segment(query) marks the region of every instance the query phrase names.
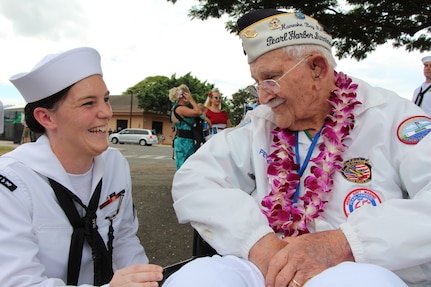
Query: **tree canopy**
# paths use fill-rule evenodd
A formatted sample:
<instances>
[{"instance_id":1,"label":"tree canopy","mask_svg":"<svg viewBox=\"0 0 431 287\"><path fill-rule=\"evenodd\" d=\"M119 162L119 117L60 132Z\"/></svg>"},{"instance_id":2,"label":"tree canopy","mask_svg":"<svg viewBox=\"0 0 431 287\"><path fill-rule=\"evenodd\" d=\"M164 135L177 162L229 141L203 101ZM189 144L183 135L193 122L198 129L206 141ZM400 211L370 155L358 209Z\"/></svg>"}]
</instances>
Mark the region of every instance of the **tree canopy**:
<instances>
[{"instance_id":1,"label":"tree canopy","mask_svg":"<svg viewBox=\"0 0 431 287\"><path fill-rule=\"evenodd\" d=\"M199 5L191 8L189 12L189 17L204 20L211 18L219 18L227 14L230 20L226 22L226 29L232 33L237 33L236 21L239 17L252 10L263 8L274 8L300 11L317 19L332 35L336 49L336 57L343 58L350 56L358 60L366 58L368 54L384 43L392 41L394 47L404 47L408 52L417 51L423 52L431 49L431 0L377 0L373 1L365 0L310 0L306 1L272 0L252 0L248 1L226 0L199 0ZM179 0L166 0L175 3Z\"/></svg>"},{"instance_id":2,"label":"tree canopy","mask_svg":"<svg viewBox=\"0 0 431 287\"><path fill-rule=\"evenodd\" d=\"M189 73L178 78L173 74L170 78L165 76L150 76L123 92L123 95L136 94L138 99L138 107L148 112L157 113L169 116L172 105L168 97L169 91L172 88L184 84L188 86L196 102L204 104L209 91L214 88L214 85L201 81ZM233 94L231 99L227 99L221 92L222 100L222 109L227 111L232 124L235 126L241 121L245 112L246 105L255 103L257 98L257 92L247 88L239 90Z\"/></svg>"},{"instance_id":3,"label":"tree canopy","mask_svg":"<svg viewBox=\"0 0 431 287\"><path fill-rule=\"evenodd\" d=\"M246 111L246 105L250 105L255 103L257 99L257 94L252 93L246 89L241 89L236 92L237 93L232 94L232 98L227 102L229 102L230 110L230 120L233 126L235 126L241 122Z\"/></svg>"},{"instance_id":4,"label":"tree canopy","mask_svg":"<svg viewBox=\"0 0 431 287\"><path fill-rule=\"evenodd\" d=\"M168 97L169 91L172 88L184 84L188 86L191 92L193 97L197 103L204 103L208 93L214 86L213 84L209 84L205 80L204 83L189 73L176 79L175 73L170 78L165 76L151 76L146 78L132 87L128 88L123 94L128 94L132 93L137 95L138 101L138 107L146 111L168 115L171 108L172 104Z\"/></svg>"}]
</instances>

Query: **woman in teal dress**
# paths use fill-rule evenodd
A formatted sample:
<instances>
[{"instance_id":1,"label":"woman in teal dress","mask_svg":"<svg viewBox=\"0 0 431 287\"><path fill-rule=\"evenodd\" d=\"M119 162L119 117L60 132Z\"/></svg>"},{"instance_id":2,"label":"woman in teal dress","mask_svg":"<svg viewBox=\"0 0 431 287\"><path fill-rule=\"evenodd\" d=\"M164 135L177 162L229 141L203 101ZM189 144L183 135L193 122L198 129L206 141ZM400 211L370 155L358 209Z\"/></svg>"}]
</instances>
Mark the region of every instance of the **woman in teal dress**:
<instances>
[{"instance_id":1,"label":"woman in teal dress","mask_svg":"<svg viewBox=\"0 0 431 287\"><path fill-rule=\"evenodd\" d=\"M178 170L186 160L190 156L194 153L194 142L191 127L195 121L195 118L202 116L202 110L193 98L188 87L183 84L174 88L169 91L169 98L174 104L172 111L171 117L176 133L174 140L174 146L176 162L176 169Z\"/></svg>"}]
</instances>

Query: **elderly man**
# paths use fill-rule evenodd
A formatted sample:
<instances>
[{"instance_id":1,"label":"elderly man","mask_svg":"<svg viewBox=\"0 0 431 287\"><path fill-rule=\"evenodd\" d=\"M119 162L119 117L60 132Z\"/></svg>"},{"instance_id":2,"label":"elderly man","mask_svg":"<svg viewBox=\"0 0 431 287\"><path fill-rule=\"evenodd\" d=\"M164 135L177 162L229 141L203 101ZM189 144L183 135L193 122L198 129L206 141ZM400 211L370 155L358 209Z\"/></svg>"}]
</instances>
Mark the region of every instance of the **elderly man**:
<instances>
[{"instance_id":1,"label":"elderly man","mask_svg":"<svg viewBox=\"0 0 431 287\"><path fill-rule=\"evenodd\" d=\"M425 80L420 87L416 88L413 95L412 101L419 106L430 116L431 116L431 56L427 56L423 58L422 57L423 69L423 73L425 77Z\"/></svg>"},{"instance_id":2,"label":"elderly man","mask_svg":"<svg viewBox=\"0 0 431 287\"><path fill-rule=\"evenodd\" d=\"M337 286L431 286L431 217L428 210L431 205L431 151L430 120L419 107L390 91L375 87L335 70L335 61L331 53L331 37L317 21L300 13L288 13L271 9L252 11L238 20L239 33L259 95L260 106L249 112L242 126L222 132L205 145L176 173L173 184L174 208L181 223L189 222L220 255L194 260L169 278L165 286L284 286L296 287Z\"/></svg>"}]
</instances>

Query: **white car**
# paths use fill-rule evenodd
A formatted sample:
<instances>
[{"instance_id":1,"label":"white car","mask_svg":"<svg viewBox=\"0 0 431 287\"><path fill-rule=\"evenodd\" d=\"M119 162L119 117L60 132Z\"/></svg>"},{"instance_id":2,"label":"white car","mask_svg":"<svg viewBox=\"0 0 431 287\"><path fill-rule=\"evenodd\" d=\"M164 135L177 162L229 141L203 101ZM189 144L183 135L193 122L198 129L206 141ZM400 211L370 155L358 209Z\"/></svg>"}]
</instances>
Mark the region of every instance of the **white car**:
<instances>
[{"instance_id":1,"label":"white car","mask_svg":"<svg viewBox=\"0 0 431 287\"><path fill-rule=\"evenodd\" d=\"M124 129L117 133L112 133L109 137L109 141L115 144L120 143L120 144L127 143L139 144L142 146L150 146L158 143L158 138L155 132L151 130L147 129L129 128L131 129Z\"/></svg>"}]
</instances>

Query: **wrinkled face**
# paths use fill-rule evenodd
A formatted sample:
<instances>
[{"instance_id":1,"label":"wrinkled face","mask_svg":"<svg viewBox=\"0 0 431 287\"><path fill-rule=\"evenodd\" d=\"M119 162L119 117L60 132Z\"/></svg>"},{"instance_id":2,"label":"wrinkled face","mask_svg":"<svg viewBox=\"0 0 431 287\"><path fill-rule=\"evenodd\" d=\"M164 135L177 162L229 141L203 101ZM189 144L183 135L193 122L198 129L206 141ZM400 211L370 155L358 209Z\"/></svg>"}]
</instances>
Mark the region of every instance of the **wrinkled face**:
<instances>
[{"instance_id":1,"label":"wrinkled face","mask_svg":"<svg viewBox=\"0 0 431 287\"><path fill-rule=\"evenodd\" d=\"M108 148L107 132L108 126L108 122L112 116L112 110L109 101L109 92L101 75L93 75L82 80L76 83L72 86L64 100L60 102L55 110L48 112L51 114L52 126L48 129L48 135L54 151L77 159L82 157L91 158L100 154Z\"/></svg>"},{"instance_id":2,"label":"wrinkled face","mask_svg":"<svg viewBox=\"0 0 431 287\"><path fill-rule=\"evenodd\" d=\"M308 121L312 122L316 114L315 108L322 103L316 100L317 94L313 85L313 70L309 67L313 57L302 57L298 59L290 59L286 53L281 49L277 49L260 56L257 60L250 64L250 68L252 76L258 85L259 103L268 105L271 108L274 114L277 126L281 128L288 128L292 130L300 130L307 126ZM274 89L264 89L265 85L262 81L271 79L275 80L279 86Z\"/></svg>"}]
</instances>

